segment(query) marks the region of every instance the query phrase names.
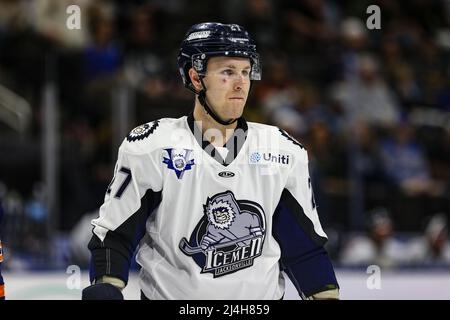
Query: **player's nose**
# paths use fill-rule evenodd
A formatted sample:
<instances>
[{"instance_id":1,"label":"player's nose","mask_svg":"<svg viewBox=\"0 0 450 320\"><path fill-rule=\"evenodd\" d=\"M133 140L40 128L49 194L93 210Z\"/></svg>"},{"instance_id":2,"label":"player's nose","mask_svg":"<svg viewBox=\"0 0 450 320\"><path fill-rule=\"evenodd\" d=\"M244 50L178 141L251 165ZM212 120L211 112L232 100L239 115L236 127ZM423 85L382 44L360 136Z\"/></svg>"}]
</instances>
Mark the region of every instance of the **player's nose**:
<instances>
[{"instance_id":1,"label":"player's nose","mask_svg":"<svg viewBox=\"0 0 450 320\"><path fill-rule=\"evenodd\" d=\"M234 83L234 88L237 92L238 91L242 90L246 81L246 77L241 75L238 75Z\"/></svg>"}]
</instances>

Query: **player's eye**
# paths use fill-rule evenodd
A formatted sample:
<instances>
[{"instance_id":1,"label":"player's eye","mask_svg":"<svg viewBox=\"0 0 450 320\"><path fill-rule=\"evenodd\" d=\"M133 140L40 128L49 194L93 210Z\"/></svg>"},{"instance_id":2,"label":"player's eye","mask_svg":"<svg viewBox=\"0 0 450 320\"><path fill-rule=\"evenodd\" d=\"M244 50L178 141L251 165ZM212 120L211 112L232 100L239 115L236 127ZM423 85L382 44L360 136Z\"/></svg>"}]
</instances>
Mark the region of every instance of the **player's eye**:
<instances>
[{"instance_id":1,"label":"player's eye","mask_svg":"<svg viewBox=\"0 0 450 320\"><path fill-rule=\"evenodd\" d=\"M250 73L249 70L244 70L243 69L242 74L244 77L248 77Z\"/></svg>"},{"instance_id":2,"label":"player's eye","mask_svg":"<svg viewBox=\"0 0 450 320\"><path fill-rule=\"evenodd\" d=\"M226 69L222 71L222 74L224 74L228 76L234 75L232 74L234 73L233 70L229 69Z\"/></svg>"}]
</instances>

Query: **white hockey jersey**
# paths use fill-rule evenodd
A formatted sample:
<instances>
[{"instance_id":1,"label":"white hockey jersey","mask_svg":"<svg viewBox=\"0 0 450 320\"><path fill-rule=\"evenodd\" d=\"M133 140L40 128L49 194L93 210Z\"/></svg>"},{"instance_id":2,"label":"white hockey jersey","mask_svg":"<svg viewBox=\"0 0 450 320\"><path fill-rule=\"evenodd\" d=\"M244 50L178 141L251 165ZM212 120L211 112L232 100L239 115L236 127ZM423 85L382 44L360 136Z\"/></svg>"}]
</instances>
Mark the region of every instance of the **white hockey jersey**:
<instances>
[{"instance_id":1,"label":"white hockey jersey","mask_svg":"<svg viewBox=\"0 0 450 320\"><path fill-rule=\"evenodd\" d=\"M301 144L276 127L239 120L237 129L222 151L202 139L200 125L191 115L176 119L161 119L135 128L120 146L114 178L109 187L98 218L92 221L94 234L89 245L92 253L91 279L104 275L112 275L127 281L129 267L135 248L138 247L136 259L140 266L140 288L148 299L281 299L284 293L284 281L281 270L285 270L301 294L310 294L337 283L326 253L323 249L326 237L319 220L309 178L307 153ZM312 266L304 267L304 261L309 261ZM206 131L205 136L219 133Z\"/></svg>"}]
</instances>

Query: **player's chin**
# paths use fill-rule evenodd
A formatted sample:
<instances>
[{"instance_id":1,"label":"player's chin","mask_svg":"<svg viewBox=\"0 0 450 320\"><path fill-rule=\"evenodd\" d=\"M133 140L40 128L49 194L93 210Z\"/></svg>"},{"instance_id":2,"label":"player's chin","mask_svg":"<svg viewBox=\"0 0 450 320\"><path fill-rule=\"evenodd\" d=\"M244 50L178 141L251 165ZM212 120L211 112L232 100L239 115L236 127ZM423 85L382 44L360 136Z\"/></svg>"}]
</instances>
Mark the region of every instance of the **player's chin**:
<instances>
[{"instance_id":1,"label":"player's chin","mask_svg":"<svg viewBox=\"0 0 450 320\"><path fill-rule=\"evenodd\" d=\"M241 100L238 99L234 100L230 100L226 110L227 116L227 117L232 118L237 118L241 117L245 106L245 100L243 99Z\"/></svg>"}]
</instances>

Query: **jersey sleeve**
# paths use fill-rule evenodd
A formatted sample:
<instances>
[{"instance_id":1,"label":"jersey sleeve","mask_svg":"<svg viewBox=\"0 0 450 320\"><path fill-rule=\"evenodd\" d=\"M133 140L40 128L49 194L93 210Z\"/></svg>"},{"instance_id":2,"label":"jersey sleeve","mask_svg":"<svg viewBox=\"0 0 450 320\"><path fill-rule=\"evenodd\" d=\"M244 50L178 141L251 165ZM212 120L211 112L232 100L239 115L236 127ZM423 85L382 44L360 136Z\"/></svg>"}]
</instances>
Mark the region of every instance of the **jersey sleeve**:
<instances>
[{"instance_id":1,"label":"jersey sleeve","mask_svg":"<svg viewBox=\"0 0 450 320\"><path fill-rule=\"evenodd\" d=\"M295 162L291 170L274 215L273 224L273 235L280 245L281 251L281 267L287 274L300 294L304 298L325 290L339 288L331 262L327 253L323 246L327 242L327 237L321 226L310 180L308 165L308 158L306 150L302 149L296 155Z\"/></svg>"},{"instance_id":2,"label":"jersey sleeve","mask_svg":"<svg viewBox=\"0 0 450 320\"><path fill-rule=\"evenodd\" d=\"M162 185L159 166L153 161L148 153L133 153L128 150L126 140L119 149L119 151L113 179L107 190L103 204L100 209L98 218L91 221L94 227L93 234L88 246L91 252L91 263L90 274L91 282L104 275L116 277L127 283L130 264L135 250L145 232L145 226L147 219L160 202Z\"/></svg>"}]
</instances>

